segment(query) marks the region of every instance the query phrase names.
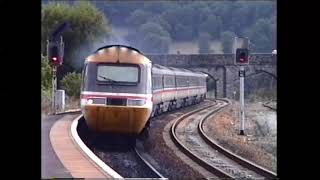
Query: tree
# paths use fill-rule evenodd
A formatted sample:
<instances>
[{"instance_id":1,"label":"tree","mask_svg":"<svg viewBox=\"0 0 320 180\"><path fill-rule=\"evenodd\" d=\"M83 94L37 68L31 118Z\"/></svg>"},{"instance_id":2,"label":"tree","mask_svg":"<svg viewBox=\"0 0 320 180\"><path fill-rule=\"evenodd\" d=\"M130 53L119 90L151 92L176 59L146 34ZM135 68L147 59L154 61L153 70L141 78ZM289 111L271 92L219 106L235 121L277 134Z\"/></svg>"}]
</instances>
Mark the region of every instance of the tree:
<instances>
[{"instance_id":1,"label":"tree","mask_svg":"<svg viewBox=\"0 0 320 180\"><path fill-rule=\"evenodd\" d=\"M81 79L81 74L79 73L71 72L73 73L68 73L62 80L62 84L63 88L69 96L70 96L78 98L80 97Z\"/></svg>"},{"instance_id":2,"label":"tree","mask_svg":"<svg viewBox=\"0 0 320 180\"><path fill-rule=\"evenodd\" d=\"M177 33L175 35L175 40L180 41L189 40L193 39L193 28L182 24L177 24L175 27Z\"/></svg>"},{"instance_id":3,"label":"tree","mask_svg":"<svg viewBox=\"0 0 320 180\"><path fill-rule=\"evenodd\" d=\"M272 51L275 47L275 38L274 38L276 34L275 31L275 24L272 24L270 20L266 19L259 19L256 23L252 28L250 34L250 41L251 41L253 45L252 50L256 52L272 52Z\"/></svg>"},{"instance_id":4,"label":"tree","mask_svg":"<svg viewBox=\"0 0 320 180\"><path fill-rule=\"evenodd\" d=\"M199 36L198 44L199 50L199 54L206 54L210 52L210 44L209 44L211 37L209 33L201 33Z\"/></svg>"},{"instance_id":5,"label":"tree","mask_svg":"<svg viewBox=\"0 0 320 180\"><path fill-rule=\"evenodd\" d=\"M52 77L52 68L50 67L49 62L47 58L48 57L46 57L41 54L41 84L43 89L50 89L52 85L51 79Z\"/></svg>"},{"instance_id":6,"label":"tree","mask_svg":"<svg viewBox=\"0 0 320 180\"><path fill-rule=\"evenodd\" d=\"M169 34L172 30L172 28L170 24L159 15L155 16L153 16L148 19L147 22L151 22L161 25L163 29L167 31Z\"/></svg>"},{"instance_id":7,"label":"tree","mask_svg":"<svg viewBox=\"0 0 320 180\"><path fill-rule=\"evenodd\" d=\"M137 27L147 22L147 20L151 15L152 14L146 11L140 10L142 9L138 9L134 11L130 14L130 15L126 20L126 22L130 25Z\"/></svg>"},{"instance_id":8,"label":"tree","mask_svg":"<svg viewBox=\"0 0 320 180\"><path fill-rule=\"evenodd\" d=\"M236 37L235 33L234 33L230 31L226 31L222 33L221 36L221 40L223 48L223 52L226 53L232 53L233 44L234 40L235 35Z\"/></svg>"},{"instance_id":9,"label":"tree","mask_svg":"<svg viewBox=\"0 0 320 180\"><path fill-rule=\"evenodd\" d=\"M42 6L41 29L42 29L41 36L42 36L41 43L42 48L41 50L43 54L46 54L46 41L51 32L61 24L65 22L69 22L71 24L71 28L67 31L63 33L63 36L65 44L64 61L64 65L71 66L78 71L82 66L82 64L85 57L93 49L90 49L94 43L99 41L103 37L108 37L111 31L111 29L107 19L102 12L96 9L96 7L89 2L80 1L76 3L72 6L66 3L51 3ZM80 54L80 50L84 47L88 48Z\"/></svg>"},{"instance_id":10,"label":"tree","mask_svg":"<svg viewBox=\"0 0 320 180\"><path fill-rule=\"evenodd\" d=\"M160 25L152 22L148 22L140 26L138 30L134 30L130 32L126 38L128 41L135 45L144 52L147 53L168 53L169 49L169 45L171 41L170 34Z\"/></svg>"},{"instance_id":11,"label":"tree","mask_svg":"<svg viewBox=\"0 0 320 180\"><path fill-rule=\"evenodd\" d=\"M206 20L201 24L199 28L200 28L200 32L208 32L212 37L216 37L218 40L220 37L220 35L222 27L222 21L220 17L218 16L213 15L209 15Z\"/></svg>"}]
</instances>

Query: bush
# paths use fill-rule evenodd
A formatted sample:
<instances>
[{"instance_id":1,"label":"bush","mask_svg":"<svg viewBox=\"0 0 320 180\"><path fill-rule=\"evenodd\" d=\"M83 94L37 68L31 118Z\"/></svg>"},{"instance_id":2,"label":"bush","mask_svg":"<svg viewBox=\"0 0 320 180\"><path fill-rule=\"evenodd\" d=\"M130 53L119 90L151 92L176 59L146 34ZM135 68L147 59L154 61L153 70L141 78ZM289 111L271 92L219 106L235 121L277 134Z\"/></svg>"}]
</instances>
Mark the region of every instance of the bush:
<instances>
[{"instance_id":1,"label":"bush","mask_svg":"<svg viewBox=\"0 0 320 180\"><path fill-rule=\"evenodd\" d=\"M52 69L49 64L49 62L46 56L43 56L41 53L41 85L42 85L44 89L50 89L52 86Z\"/></svg>"},{"instance_id":2,"label":"bush","mask_svg":"<svg viewBox=\"0 0 320 180\"><path fill-rule=\"evenodd\" d=\"M42 85L41 86L41 109L44 114L46 114L51 110L52 100L52 90L49 88L47 88Z\"/></svg>"},{"instance_id":3,"label":"bush","mask_svg":"<svg viewBox=\"0 0 320 180\"><path fill-rule=\"evenodd\" d=\"M69 73L62 79L61 84L62 82L62 89L64 89L65 90L67 95L72 96L70 97L78 98L80 97L81 79L81 74L79 73L71 72L73 73Z\"/></svg>"}]
</instances>

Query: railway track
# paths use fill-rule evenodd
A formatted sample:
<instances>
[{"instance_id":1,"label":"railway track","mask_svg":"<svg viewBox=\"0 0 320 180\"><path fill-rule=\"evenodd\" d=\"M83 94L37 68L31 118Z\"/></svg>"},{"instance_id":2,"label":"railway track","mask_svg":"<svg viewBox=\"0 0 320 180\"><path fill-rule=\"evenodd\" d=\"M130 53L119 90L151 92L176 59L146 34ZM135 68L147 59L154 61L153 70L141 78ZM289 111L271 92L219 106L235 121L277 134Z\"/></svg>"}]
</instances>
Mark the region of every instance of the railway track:
<instances>
[{"instance_id":1,"label":"railway track","mask_svg":"<svg viewBox=\"0 0 320 180\"><path fill-rule=\"evenodd\" d=\"M156 178L167 179L157 171L148 161L143 155L145 154L142 149L135 148L132 146L127 146L128 139L122 139L125 137L116 136L118 137L112 136L99 134L89 131L82 116L79 120L79 125L77 129L79 136L89 149L102 161L109 166L123 177L126 178ZM108 142L122 142L122 144L111 144Z\"/></svg>"},{"instance_id":2,"label":"railway track","mask_svg":"<svg viewBox=\"0 0 320 180\"><path fill-rule=\"evenodd\" d=\"M171 127L170 135L176 146L193 160L210 172L220 178L234 179L234 178L257 179L276 179L276 174L252 163L234 154L220 146L209 138L204 132L202 128L204 121L213 114L229 104L229 102L225 100L217 100L215 104L204 107L188 113L175 120Z\"/></svg>"},{"instance_id":3,"label":"railway track","mask_svg":"<svg viewBox=\"0 0 320 180\"><path fill-rule=\"evenodd\" d=\"M151 169L152 169L152 170L157 178L166 179L159 171L155 169L147 159L149 158L144 155L145 153L144 151L138 148L134 148L134 150L137 155L140 159L142 161Z\"/></svg>"}]
</instances>

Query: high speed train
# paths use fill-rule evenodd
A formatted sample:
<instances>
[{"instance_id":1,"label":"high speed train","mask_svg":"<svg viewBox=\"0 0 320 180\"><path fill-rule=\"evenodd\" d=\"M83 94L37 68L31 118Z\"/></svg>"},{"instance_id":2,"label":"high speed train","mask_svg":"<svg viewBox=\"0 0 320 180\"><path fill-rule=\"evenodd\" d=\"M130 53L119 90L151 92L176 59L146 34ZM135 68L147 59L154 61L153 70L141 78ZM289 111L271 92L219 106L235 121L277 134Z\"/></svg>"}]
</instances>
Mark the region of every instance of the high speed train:
<instances>
[{"instance_id":1,"label":"high speed train","mask_svg":"<svg viewBox=\"0 0 320 180\"><path fill-rule=\"evenodd\" d=\"M81 109L86 123L91 130L98 132L129 134L137 135L147 128L150 122L151 117L156 116L164 112L197 103L204 100L206 96L206 74L199 72L195 72L188 70L162 66L154 64L138 50L132 47L121 45L110 45L99 48L97 51L86 58L82 74L81 93Z\"/></svg>"}]
</instances>

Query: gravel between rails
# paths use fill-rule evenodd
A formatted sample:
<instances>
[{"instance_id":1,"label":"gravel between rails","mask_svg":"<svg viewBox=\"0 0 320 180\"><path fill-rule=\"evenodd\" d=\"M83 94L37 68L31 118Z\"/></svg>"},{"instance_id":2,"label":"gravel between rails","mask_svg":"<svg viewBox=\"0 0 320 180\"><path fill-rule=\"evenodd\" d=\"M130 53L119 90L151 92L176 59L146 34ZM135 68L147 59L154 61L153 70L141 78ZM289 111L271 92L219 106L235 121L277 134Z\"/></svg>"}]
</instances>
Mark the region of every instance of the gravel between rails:
<instances>
[{"instance_id":1,"label":"gravel between rails","mask_svg":"<svg viewBox=\"0 0 320 180\"><path fill-rule=\"evenodd\" d=\"M251 103L246 105L246 132L247 136L239 136L239 132L240 122L238 118L239 111L239 107L238 103L233 102L231 106L226 107L224 110L217 113L213 116L208 118L203 124L203 129L210 139L214 140L220 145L234 153L255 163L271 171L276 172L277 156L276 149L277 147L276 138L276 113L268 108L263 107L262 103Z\"/></svg>"},{"instance_id":2,"label":"gravel between rails","mask_svg":"<svg viewBox=\"0 0 320 180\"><path fill-rule=\"evenodd\" d=\"M192 115L187 117L178 123L175 129L176 135L179 140L183 144L193 153L202 159L207 163L216 167L225 172L230 176L238 178L253 179L258 179L263 178L258 174L241 166L235 162L214 149L204 141L200 134L198 130L198 125L201 119L205 118L203 115L209 114L214 111L223 106L225 106L225 102L218 101L217 105L201 111ZM203 114L200 117L199 114Z\"/></svg>"},{"instance_id":3,"label":"gravel between rails","mask_svg":"<svg viewBox=\"0 0 320 180\"><path fill-rule=\"evenodd\" d=\"M213 103L207 100L199 104L180 109L172 112L166 113L152 119L151 123L150 134L148 139L142 143L145 153L147 153L152 160L149 161L162 175L170 179L205 179L209 175L205 173L199 173L197 168L197 164L191 161L186 161L187 157L179 159L184 156L177 155L173 142L168 142L170 141L169 130L165 127L178 117L195 109L206 106Z\"/></svg>"},{"instance_id":4,"label":"gravel between rails","mask_svg":"<svg viewBox=\"0 0 320 180\"><path fill-rule=\"evenodd\" d=\"M128 178L159 178L157 174L156 174L142 161L134 150L128 137L124 137L112 135L113 136L107 135L99 134L91 132L85 124L84 120L82 117L79 121L78 132L80 137L87 146L103 161L109 166L117 172L123 177Z\"/></svg>"}]
</instances>

